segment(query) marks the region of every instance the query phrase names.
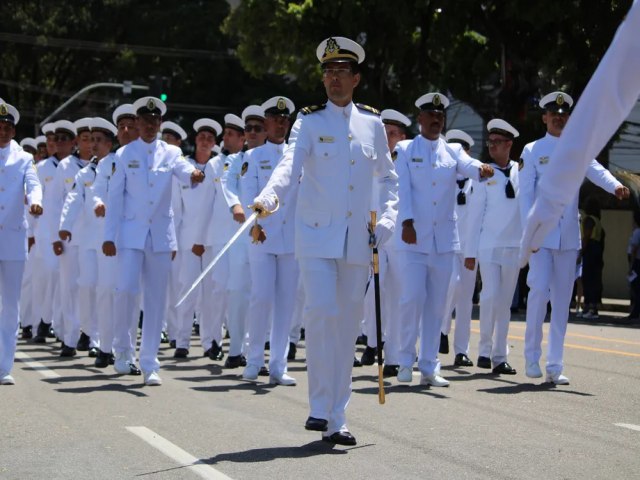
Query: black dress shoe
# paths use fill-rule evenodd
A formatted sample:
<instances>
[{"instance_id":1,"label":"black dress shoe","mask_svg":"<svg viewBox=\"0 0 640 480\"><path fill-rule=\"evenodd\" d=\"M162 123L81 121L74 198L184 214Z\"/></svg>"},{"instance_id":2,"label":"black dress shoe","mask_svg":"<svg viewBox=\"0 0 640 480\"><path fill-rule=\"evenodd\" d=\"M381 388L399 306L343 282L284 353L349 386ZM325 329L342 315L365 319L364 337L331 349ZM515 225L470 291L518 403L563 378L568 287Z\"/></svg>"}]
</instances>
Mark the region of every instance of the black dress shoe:
<instances>
[{"instance_id":1,"label":"black dress shoe","mask_svg":"<svg viewBox=\"0 0 640 480\"><path fill-rule=\"evenodd\" d=\"M289 350L287 356L287 360L295 360L297 351L297 347L295 343L291 342L289 344Z\"/></svg>"},{"instance_id":2,"label":"black dress shoe","mask_svg":"<svg viewBox=\"0 0 640 480\"><path fill-rule=\"evenodd\" d=\"M353 365L353 367L362 367L362 364L358 358L354 356Z\"/></svg>"},{"instance_id":3,"label":"black dress shoe","mask_svg":"<svg viewBox=\"0 0 640 480\"><path fill-rule=\"evenodd\" d=\"M324 419L316 418L309 416L305 423L305 429L312 431L320 431L322 432L327 431L328 425L328 421Z\"/></svg>"},{"instance_id":4,"label":"black dress shoe","mask_svg":"<svg viewBox=\"0 0 640 480\"><path fill-rule=\"evenodd\" d=\"M517 373L515 369L512 367L506 362L503 362L493 368L492 372L495 374L515 375Z\"/></svg>"},{"instance_id":5,"label":"black dress shoe","mask_svg":"<svg viewBox=\"0 0 640 480\"><path fill-rule=\"evenodd\" d=\"M262 366L259 371L258 376L267 377L270 375L268 368L266 366Z\"/></svg>"},{"instance_id":6,"label":"black dress shoe","mask_svg":"<svg viewBox=\"0 0 640 480\"><path fill-rule=\"evenodd\" d=\"M200 334L200 325L198 323L194 323L193 327L194 333L195 335L199 336Z\"/></svg>"},{"instance_id":7,"label":"black dress shoe","mask_svg":"<svg viewBox=\"0 0 640 480\"><path fill-rule=\"evenodd\" d=\"M99 350L99 349L95 347L91 347L88 352L88 357L92 358L96 358L98 354Z\"/></svg>"},{"instance_id":8,"label":"black dress shoe","mask_svg":"<svg viewBox=\"0 0 640 480\"><path fill-rule=\"evenodd\" d=\"M189 350L185 348L176 348L176 349L173 356L175 358L179 358L184 359L182 358L187 358L189 354Z\"/></svg>"},{"instance_id":9,"label":"black dress shoe","mask_svg":"<svg viewBox=\"0 0 640 480\"><path fill-rule=\"evenodd\" d=\"M440 336L440 340L439 353L444 354L448 354L449 352L449 348L448 335L441 333Z\"/></svg>"},{"instance_id":10,"label":"black dress shoe","mask_svg":"<svg viewBox=\"0 0 640 480\"><path fill-rule=\"evenodd\" d=\"M329 436L323 436L322 440L326 442L340 445L349 446L353 446L357 444L355 437L351 433L347 431L342 432L337 432Z\"/></svg>"},{"instance_id":11,"label":"black dress shoe","mask_svg":"<svg viewBox=\"0 0 640 480\"><path fill-rule=\"evenodd\" d=\"M367 344L367 336L363 334L361 335L359 335L356 340L356 345L362 345L366 346Z\"/></svg>"},{"instance_id":12,"label":"black dress shoe","mask_svg":"<svg viewBox=\"0 0 640 480\"><path fill-rule=\"evenodd\" d=\"M225 360L224 368L232 369L246 366L246 359L241 355L236 355L234 356L228 356L226 362Z\"/></svg>"},{"instance_id":13,"label":"black dress shoe","mask_svg":"<svg viewBox=\"0 0 640 480\"><path fill-rule=\"evenodd\" d=\"M361 357L360 361L362 365L372 365L376 362L376 357L377 349L372 347L367 346Z\"/></svg>"},{"instance_id":14,"label":"black dress shoe","mask_svg":"<svg viewBox=\"0 0 640 480\"><path fill-rule=\"evenodd\" d=\"M129 364L130 370L129 374L132 375L137 376L141 375L142 372L141 371L135 364L131 363Z\"/></svg>"},{"instance_id":15,"label":"black dress shoe","mask_svg":"<svg viewBox=\"0 0 640 480\"><path fill-rule=\"evenodd\" d=\"M397 377L399 369L399 365L384 365L383 370L383 378L386 378Z\"/></svg>"},{"instance_id":16,"label":"black dress shoe","mask_svg":"<svg viewBox=\"0 0 640 480\"><path fill-rule=\"evenodd\" d=\"M103 352L100 350L98 350L98 353L94 363L95 368L106 368L109 366L109 362L110 356L111 354Z\"/></svg>"},{"instance_id":17,"label":"black dress shoe","mask_svg":"<svg viewBox=\"0 0 640 480\"><path fill-rule=\"evenodd\" d=\"M166 343L170 343L169 338L166 332L162 330L161 335L161 343L166 344ZM175 348L175 346L170 347L173 348Z\"/></svg>"},{"instance_id":18,"label":"black dress shoe","mask_svg":"<svg viewBox=\"0 0 640 480\"><path fill-rule=\"evenodd\" d=\"M477 366L478 368L489 369L491 368L491 360L487 357L479 356L477 360Z\"/></svg>"},{"instance_id":19,"label":"black dress shoe","mask_svg":"<svg viewBox=\"0 0 640 480\"><path fill-rule=\"evenodd\" d=\"M90 337L83 332L80 335L80 337L77 342L76 349L79 351L88 351L90 346Z\"/></svg>"},{"instance_id":20,"label":"black dress shoe","mask_svg":"<svg viewBox=\"0 0 640 480\"><path fill-rule=\"evenodd\" d=\"M114 365L115 361L115 357L113 353L109 353L109 365Z\"/></svg>"},{"instance_id":21,"label":"black dress shoe","mask_svg":"<svg viewBox=\"0 0 640 480\"><path fill-rule=\"evenodd\" d=\"M270 342L268 341L266 341L264 345L264 349L265 351L269 351L270 349Z\"/></svg>"},{"instance_id":22,"label":"black dress shoe","mask_svg":"<svg viewBox=\"0 0 640 480\"><path fill-rule=\"evenodd\" d=\"M466 354L458 354L455 356L454 365L456 366L460 366L469 367L473 366L473 362L470 360Z\"/></svg>"},{"instance_id":23,"label":"black dress shoe","mask_svg":"<svg viewBox=\"0 0 640 480\"><path fill-rule=\"evenodd\" d=\"M46 343L46 338L48 337L51 326L51 324L46 324L41 319L36 332L36 335L33 339L34 343L38 344L42 344Z\"/></svg>"},{"instance_id":24,"label":"black dress shoe","mask_svg":"<svg viewBox=\"0 0 640 480\"><path fill-rule=\"evenodd\" d=\"M305 340L305 329L303 326L300 330L300 340Z\"/></svg>"},{"instance_id":25,"label":"black dress shoe","mask_svg":"<svg viewBox=\"0 0 640 480\"><path fill-rule=\"evenodd\" d=\"M224 358L224 354L221 347L218 344L214 339L212 342L211 348L209 349L205 352L205 356L208 356L211 360L218 361L222 360Z\"/></svg>"},{"instance_id":26,"label":"black dress shoe","mask_svg":"<svg viewBox=\"0 0 640 480\"><path fill-rule=\"evenodd\" d=\"M21 338L21 339L26 340L31 339L33 338L32 327L33 326L22 327Z\"/></svg>"},{"instance_id":27,"label":"black dress shoe","mask_svg":"<svg viewBox=\"0 0 640 480\"><path fill-rule=\"evenodd\" d=\"M170 340L169 344L170 348L171 348L175 349L176 347L176 340Z\"/></svg>"},{"instance_id":28,"label":"black dress shoe","mask_svg":"<svg viewBox=\"0 0 640 480\"><path fill-rule=\"evenodd\" d=\"M75 348L67 346L68 345L63 345L63 346L60 352L60 356L63 357L74 357L77 353Z\"/></svg>"}]
</instances>

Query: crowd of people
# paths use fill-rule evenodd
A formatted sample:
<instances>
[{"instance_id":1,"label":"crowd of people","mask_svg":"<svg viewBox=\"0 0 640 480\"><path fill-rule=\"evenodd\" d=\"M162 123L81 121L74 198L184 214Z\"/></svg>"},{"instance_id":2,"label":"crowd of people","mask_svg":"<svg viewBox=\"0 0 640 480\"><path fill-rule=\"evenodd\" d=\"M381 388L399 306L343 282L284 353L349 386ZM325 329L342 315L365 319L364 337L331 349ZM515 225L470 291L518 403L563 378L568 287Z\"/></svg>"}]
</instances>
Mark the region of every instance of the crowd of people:
<instances>
[{"instance_id":1,"label":"crowd of people","mask_svg":"<svg viewBox=\"0 0 640 480\"><path fill-rule=\"evenodd\" d=\"M240 115L226 114L223 123L202 117L188 130L165 120L168 108L159 98L147 97L117 107L110 118L61 119L43 126L41 137L14 142L19 111L0 99L0 283L2 287L0 384L13 384L12 367L20 325L23 337L42 344L54 337L61 341L60 357L72 357L85 350L99 368L113 367L118 374L143 375L145 385L162 385L157 355L161 341L170 341L177 359L192 356L191 335L195 319L203 355L229 369L242 368L242 379L292 386L297 382L287 371L304 326L310 409L305 428L321 432L327 442L349 445L357 443L347 427L345 414L351 391L351 369L355 361L373 365L377 345L373 288L367 288L371 259L369 213L376 210L375 241L379 248L385 376L411 384L416 363L422 384L445 388L450 383L441 374L438 353L448 341L455 310L454 365L473 368L469 345L473 292L478 269L483 280L480 298L480 337L474 366L505 376L518 373L509 363L508 335L512 301L520 269L520 240L540 182L551 164L550 158L571 113L573 98L563 91L550 92L538 102L547 134L526 144L518 162L510 153L519 130L502 118L487 122L486 144L491 162L483 163L469 155L474 140L462 130L446 130L447 97L441 92L428 92L415 101L419 134L410 140L411 119L399 111L375 109L352 101L365 53L359 44L343 37L330 37L317 47L328 102L299 109L286 96L274 96L260 105L248 105ZM598 212L589 211L580 231L577 193L538 250L529 259L525 346L525 375L531 378L542 378L542 328L549 300L552 306L544 380L559 385L570 383L563 370L563 347L579 252L583 251L584 268L598 269L602 235ZM249 235L242 235L178 307L177 301L253 211L259 215ZM585 177L622 200L630 192L595 160L590 160ZM585 303L596 309L599 285L585 285ZM369 340L361 359L354 359L354 343L363 332ZM186 158L179 146L192 134L196 150ZM228 351L222 351L224 332L230 334ZM143 314L139 351L136 355L141 310Z\"/></svg>"}]
</instances>

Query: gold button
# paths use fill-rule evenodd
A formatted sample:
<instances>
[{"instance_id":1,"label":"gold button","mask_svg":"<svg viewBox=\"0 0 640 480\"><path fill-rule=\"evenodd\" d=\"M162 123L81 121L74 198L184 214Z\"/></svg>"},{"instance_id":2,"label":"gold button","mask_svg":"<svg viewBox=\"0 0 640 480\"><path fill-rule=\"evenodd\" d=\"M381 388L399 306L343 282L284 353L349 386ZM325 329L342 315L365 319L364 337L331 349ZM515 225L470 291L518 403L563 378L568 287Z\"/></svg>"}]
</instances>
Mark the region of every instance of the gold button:
<instances>
[{"instance_id":1,"label":"gold button","mask_svg":"<svg viewBox=\"0 0 640 480\"><path fill-rule=\"evenodd\" d=\"M347 215L347 218L352 216L352 212L350 211L348 211L346 217Z\"/></svg>"},{"instance_id":2,"label":"gold button","mask_svg":"<svg viewBox=\"0 0 640 480\"><path fill-rule=\"evenodd\" d=\"M348 138L350 142L353 138L351 134L349 134L348 137Z\"/></svg>"},{"instance_id":3,"label":"gold button","mask_svg":"<svg viewBox=\"0 0 640 480\"><path fill-rule=\"evenodd\" d=\"M435 201L433 201L433 205L436 205L438 203Z\"/></svg>"},{"instance_id":4,"label":"gold button","mask_svg":"<svg viewBox=\"0 0 640 480\"><path fill-rule=\"evenodd\" d=\"M318 222L315 222L314 226L317 227L319 226Z\"/></svg>"},{"instance_id":5,"label":"gold button","mask_svg":"<svg viewBox=\"0 0 640 480\"><path fill-rule=\"evenodd\" d=\"M324 155L325 157L328 156L328 153L325 152Z\"/></svg>"},{"instance_id":6,"label":"gold button","mask_svg":"<svg viewBox=\"0 0 640 480\"><path fill-rule=\"evenodd\" d=\"M355 160L352 159L351 161L351 165L354 165L355 164Z\"/></svg>"},{"instance_id":7,"label":"gold button","mask_svg":"<svg viewBox=\"0 0 640 480\"><path fill-rule=\"evenodd\" d=\"M432 182L432 185L435 186L436 184L436 182Z\"/></svg>"},{"instance_id":8,"label":"gold button","mask_svg":"<svg viewBox=\"0 0 640 480\"><path fill-rule=\"evenodd\" d=\"M349 185L349 189L351 192L354 188L353 185Z\"/></svg>"},{"instance_id":9,"label":"gold button","mask_svg":"<svg viewBox=\"0 0 640 480\"><path fill-rule=\"evenodd\" d=\"M150 182L149 185L151 187L155 186L154 185L153 182Z\"/></svg>"}]
</instances>

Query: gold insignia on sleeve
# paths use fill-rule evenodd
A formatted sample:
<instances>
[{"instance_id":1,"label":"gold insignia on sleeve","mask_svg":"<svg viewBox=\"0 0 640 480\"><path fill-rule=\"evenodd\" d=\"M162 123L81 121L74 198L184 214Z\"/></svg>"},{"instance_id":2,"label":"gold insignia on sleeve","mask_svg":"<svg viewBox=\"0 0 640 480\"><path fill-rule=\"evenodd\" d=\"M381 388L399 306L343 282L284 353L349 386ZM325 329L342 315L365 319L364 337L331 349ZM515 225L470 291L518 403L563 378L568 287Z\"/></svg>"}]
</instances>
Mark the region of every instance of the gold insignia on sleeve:
<instances>
[{"instance_id":1,"label":"gold insignia on sleeve","mask_svg":"<svg viewBox=\"0 0 640 480\"><path fill-rule=\"evenodd\" d=\"M395 149L391 154L391 160L395 162L397 158L398 154L398 153Z\"/></svg>"},{"instance_id":2,"label":"gold insignia on sleeve","mask_svg":"<svg viewBox=\"0 0 640 480\"><path fill-rule=\"evenodd\" d=\"M276 105L278 110L285 110L286 108L286 102L284 98L279 98L277 101L277 105Z\"/></svg>"},{"instance_id":3,"label":"gold insignia on sleeve","mask_svg":"<svg viewBox=\"0 0 640 480\"><path fill-rule=\"evenodd\" d=\"M2 103L1 105L0 103L0 115L4 116L8 114L8 109L6 104Z\"/></svg>"},{"instance_id":4,"label":"gold insignia on sleeve","mask_svg":"<svg viewBox=\"0 0 640 480\"><path fill-rule=\"evenodd\" d=\"M323 110L326 106L326 104L321 104L323 105L313 105L302 108L300 111L303 115L308 115L308 114Z\"/></svg>"},{"instance_id":5,"label":"gold insignia on sleeve","mask_svg":"<svg viewBox=\"0 0 640 480\"><path fill-rule=\"evenodd\" d=\"M248 162L244 162L241 168L241 176L244 176L248 169Z\"/></svg>"},{"instance_id":6,"label":"gold insignia on sleeve","mask_svg":"<svg viewBox=\"0 0 640 480\"><path fill-rule=\"evenodd\" d=\"M366 112L372 113L378 116L380 116L381 112L377 109L373 107L361 103L357 103L355 104L358 109L368 111Z\"/></svg>"},{"instance_id":7,"label":"gold insignia on sleeve","mask_svg":"<svg viewBox=\"0 0 640 480\"><path fill-rule=\"evenodd\" d=\"M441 104L441 100L438 94L435 94L432 100L433 105L438 106Z\"/></svg>"},{"instance_id":8,"label":"gold insignia on sleeve","mask_svg":"<svg viewBox=\"0 0 640 480\"><path fill-rule=\"evenodd\" d=\"M548 163L549 161L549 157L547 156L543 156L539 158L539 164L543 165Z\"/></svg>"},{"instance_id":9,"label":"gold insignia on sleeve","mask_svg":"<svg viewBox=\"0 0 640 480\"><path fill-rule=\"evenodd\" d=\"M154 110L156 107L155 101L151 98L150 98L146 104L147 109L152 110Z\"/></svg>"},{"instance_id":10,"label":"gold insignia on sleeve","mask_svg":"<svg viewBox=\"0 0 640 480\"><path fill-rule=\"evenodd\" d=\"M562 105L565 103L565 100L563 95L562 94L558 94L556 98L556 104L561 106Z\"/></svg>"},{"instance_id":11,"label":"gold insignia on sleeve","mask_svg":"<svg viewBox=\"0 0 640 480\"><path fill-rule=\"evenodd\" d=\"M522 170L524 166L524 159L522 158L520 158L518 164L518 170Z\"/></svg>"},{"instance_id":12,"label":"gold insignia on sleeve","mask_svg":"<svg viewBox=\"0 0 640 480\"><path fill-rule=\"evenodd\" d=\"M112 167L111 172L112 176L115 172L116 170L116 162L112 162Z\"/></svg>"}]
</instances>

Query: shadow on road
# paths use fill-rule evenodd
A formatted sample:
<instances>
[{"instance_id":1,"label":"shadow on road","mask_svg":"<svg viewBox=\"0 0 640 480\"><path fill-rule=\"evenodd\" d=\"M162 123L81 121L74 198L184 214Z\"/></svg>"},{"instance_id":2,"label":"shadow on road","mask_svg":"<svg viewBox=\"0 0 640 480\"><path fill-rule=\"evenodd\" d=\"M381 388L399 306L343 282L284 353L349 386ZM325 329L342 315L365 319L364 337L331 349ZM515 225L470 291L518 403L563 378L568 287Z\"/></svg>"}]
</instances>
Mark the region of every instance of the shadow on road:
<instances>
[{"instance_id":1,"label":"shadow on road","mask_svg":"<svg viewBox=\"0 0 640 480\"><path fill-rule=\"evenodd\" d=\"M582 396L590 397L595 395L588 393L571 390L567 390L565 386L557 386L553 383L547 382L539 384L525 383L520 383L508 382L509 384L504 386L480 389L476 391L494 394L513 394L535 392L546 392L559 393Z\"/></svg>"},{"instance_id":2,"label":"shadow on road","mask_svg":"<svg viewBox=\"0 0 640 480\"><path fill-rule=\"evenodd\" d=\"M145 397L148 395L142 391L144 385L142 382L142 377L140 377L140 382L133 384L122 384L118 383L104 384L96 386L91 386L71 388L59 388L55 390L62 393L74 393L72 394L83 393L108 392L120 392L130 394L137 397Z\"/></svg>"}]
</instances>

